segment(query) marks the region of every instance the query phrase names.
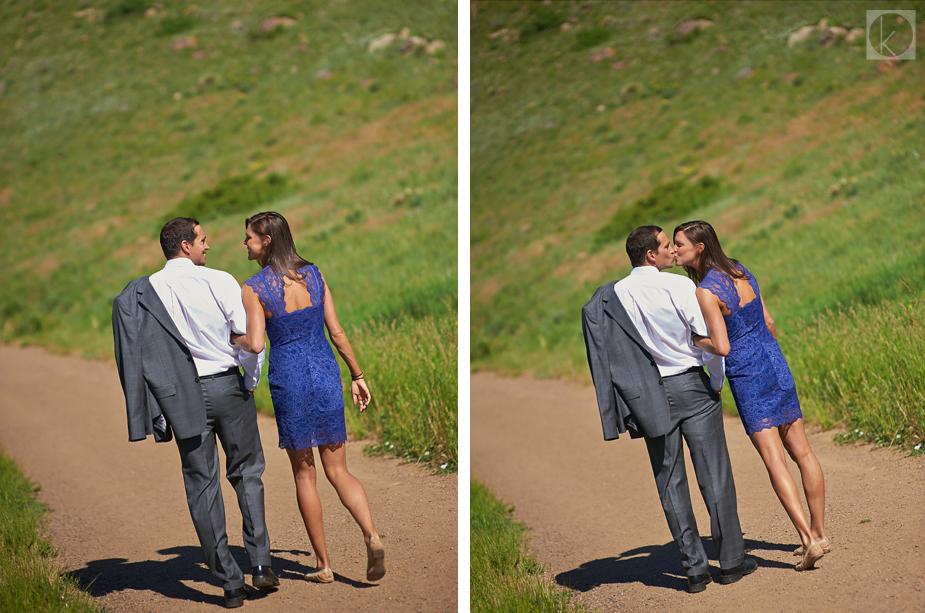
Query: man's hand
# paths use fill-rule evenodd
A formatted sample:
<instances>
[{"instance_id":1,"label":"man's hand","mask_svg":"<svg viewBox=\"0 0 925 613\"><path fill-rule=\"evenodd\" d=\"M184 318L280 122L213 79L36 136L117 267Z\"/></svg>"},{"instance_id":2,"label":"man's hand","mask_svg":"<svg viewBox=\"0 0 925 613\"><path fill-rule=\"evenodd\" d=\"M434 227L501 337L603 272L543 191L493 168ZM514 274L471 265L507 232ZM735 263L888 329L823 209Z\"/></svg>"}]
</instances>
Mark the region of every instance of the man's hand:
<instances>
[{"instance_id":1,"label":"man's hand","mask_svg":"<svg viewBox=\"0 0 925 613\"><path fill-rule=\"evenodd\" d=\"M251 352L250 346L248 342L245 334L239 334L231 333L230 338L230 343L235 346L246 351Z\"/></svg>"}]
</instances>

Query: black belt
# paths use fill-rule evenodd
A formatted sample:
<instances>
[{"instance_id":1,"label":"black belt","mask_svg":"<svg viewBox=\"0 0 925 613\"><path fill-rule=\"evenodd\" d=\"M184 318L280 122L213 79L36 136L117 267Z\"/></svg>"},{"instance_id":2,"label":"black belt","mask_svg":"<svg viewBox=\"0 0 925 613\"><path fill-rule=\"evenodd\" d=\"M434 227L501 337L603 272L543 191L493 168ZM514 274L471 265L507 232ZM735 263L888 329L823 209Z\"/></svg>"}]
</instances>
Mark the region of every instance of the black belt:
<instances>
[{"instance_id":1,"label":"black belt","mask_svg":"<svg viewBox=\"0 0 925 613\"><path fill-rule=\"evenodd\" d=\"M703 366L694 366L680 373L677 373L673 375L669 375L661 378L664 378L678 376L682 375L695 373L702 372Z\"/></svg>"},{"instance_id":2,"label":"black belt","mask_svg":"<svg viewBox=\"0 0 925 613\"><path fill-rule=\"evenodd\" d=\"M236 366L230 368L226 371L211 375L201 376L197 379L201 380L205 380L235 375L239 374L238 367Z\"/></svg>"}]
</instances>

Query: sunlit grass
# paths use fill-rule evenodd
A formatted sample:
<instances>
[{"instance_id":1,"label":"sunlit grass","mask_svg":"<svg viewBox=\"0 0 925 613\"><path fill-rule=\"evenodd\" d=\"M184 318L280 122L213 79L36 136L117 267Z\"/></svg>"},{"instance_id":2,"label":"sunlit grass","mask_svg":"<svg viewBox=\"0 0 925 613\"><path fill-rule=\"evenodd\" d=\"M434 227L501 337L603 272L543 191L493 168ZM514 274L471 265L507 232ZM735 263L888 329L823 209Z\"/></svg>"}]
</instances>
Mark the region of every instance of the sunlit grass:
<instances>
[{"instance_id":1,"label":"sunlit grass","mask_svg":"<svg viewBox=\"0 0 925 613\"><path fill-rule=\"evenodd\" d=\"M388 453L427 463L442 470L456 471L458 463L458 400L457 395L458 327L455 303L448 306L445 315L418 319L404 318L390 321L382 320L369 323L350 332L351 342L363 359L363 368L374 399L368 410L361 415L347 403L348 428L358 436L373 432L381 441L370 448L373 453ZM349 391L349 378L345 377L344 386Z\"/></svg>"},{"instance_id":2,"label":"sunlit grass","mask_svg":"<svg viewBox=\"0 0 925 613\"><path fill-rule=\"evenodd\" d=\"M842 440L858 440L911 449L925 440L925 297L908 297L871 306L859 306L840 313L826 312L809 322L796 324L792 334L785 339L784 348L796 377L804 414L812 420L827 425L844 422L850 429Z\"/></svg>"},{"instance_id":3,"label":"sunlit grass","mask_svg":"<svg viewBox=\"0 0 925 613\"><path fill-rule=\"evenodd\" d=\"M470 611L481 613L492 613L500 611L523 613L567 613L589 611L586 606L576 601L570 592L558 589L543 574L543 569L535 555L527 551L526 526L512 519L513 508L500 501L485 485L474 479L470 482Z\"/></svg>"},{"instance_id":4,"label":"sunlit grass","mask_svg":"<svg viewBox=\"0 0 925 613\"><path fill-rule=\"evenodd\" d=\"M4 453L0 451L0 551L3 561L0 565L0 584L2 591L0 610L14 612L93 612L102 611L89 597L78 589L75 582L63 576L56 559L58 552L45 532L45 507L34 498L38 488L26 479L12 460Z\"/></svg>"}]
</instances>

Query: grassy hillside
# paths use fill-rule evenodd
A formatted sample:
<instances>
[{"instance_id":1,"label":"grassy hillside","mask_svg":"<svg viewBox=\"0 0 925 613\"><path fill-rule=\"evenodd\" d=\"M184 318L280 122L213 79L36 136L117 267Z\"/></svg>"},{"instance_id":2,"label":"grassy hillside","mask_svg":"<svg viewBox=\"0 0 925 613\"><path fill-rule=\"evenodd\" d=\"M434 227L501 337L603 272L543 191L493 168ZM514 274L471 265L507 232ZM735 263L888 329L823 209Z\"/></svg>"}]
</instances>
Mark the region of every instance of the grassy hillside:
<instances>
[{"instance_id":1,"label":"grassy hillside","mask_svg":"<svg viewBox=\"0 0 925 613\"><path fill-rule=\"evenodd\" d=\"M653 2L551 3L477 2L472 19L472 368L589 379L580 326L580 309L599 285L626 275L630 267L623 248L626 223L648 218L669 230L688 219L706 219L716 227L727 253L743 261L756 275L787 352L788 334L828 309L838 312L887 299L905 300L921 296L925 285L925 246L919 239L925 229L925 58L892 65L865 60L863 34L855 43L838 34L826 44L826 30L814 30L806 41L789 46L789 37L806 25L865 29L865 10L894 8L877 2ZM884 25L899 30L889 43L911 41L911 27L894 19ZM681 25L698 19L709 23L686 34ZM925 4L913 2L908 7L925 15Z\"/></svg>"},{"instance_id":2,"label":"grassy hillside","mask_svg":"<svg viewBox=\"0 0 925 613\"><path fill-rule=\"evenodd\" d=\"M0 262L4 291L0 297L0 341L32 343L93 358L111 357L110 303L130 279L159 270L164 261L156 238L163 218L196 210L210 240L209 266L230 271L241 283L257 270L242 246L245 217L262 210L278 210L290 220L300 253L321 267L336 299L339 317L348 330L376 322L455 321L457 277L456 3L447 0L388 2L201 2L122 0L68 2L17 0L0 7ZM392 43L372 51L370 44L386 34L397 35ZM355 348L363 365L364 347ZM266 390L257 398L267 407Z\"/></svg>"}]
</instances>

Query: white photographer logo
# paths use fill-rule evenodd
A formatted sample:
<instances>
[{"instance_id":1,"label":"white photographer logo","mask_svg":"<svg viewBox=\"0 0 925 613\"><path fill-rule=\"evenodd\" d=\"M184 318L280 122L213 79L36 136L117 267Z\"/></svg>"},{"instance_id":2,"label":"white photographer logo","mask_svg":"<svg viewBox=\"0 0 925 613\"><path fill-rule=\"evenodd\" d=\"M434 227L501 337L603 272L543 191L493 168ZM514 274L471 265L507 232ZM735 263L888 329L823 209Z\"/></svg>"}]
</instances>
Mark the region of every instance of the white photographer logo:
<instances>
[{"instance_id":1,"label":"white photographer logo","mask_svg":"<svg viewBox=\"0 0 925 613\"><path fill-rule=\"evenodd\" d=\"M868 60L885 60L889 59L902 60L914 60L916 35L915 24L915 10L867 10L867 30L866 43ZM898 45L895 41L891 43L891 39L900 31L904 33L906 28L911 30L911 42L896 53L890 45ZM872 35L879 35L878 42L875 48L871 40ZM888 19L889 16L899 16L902 20Z\"/></svg>"}]
</instances>

